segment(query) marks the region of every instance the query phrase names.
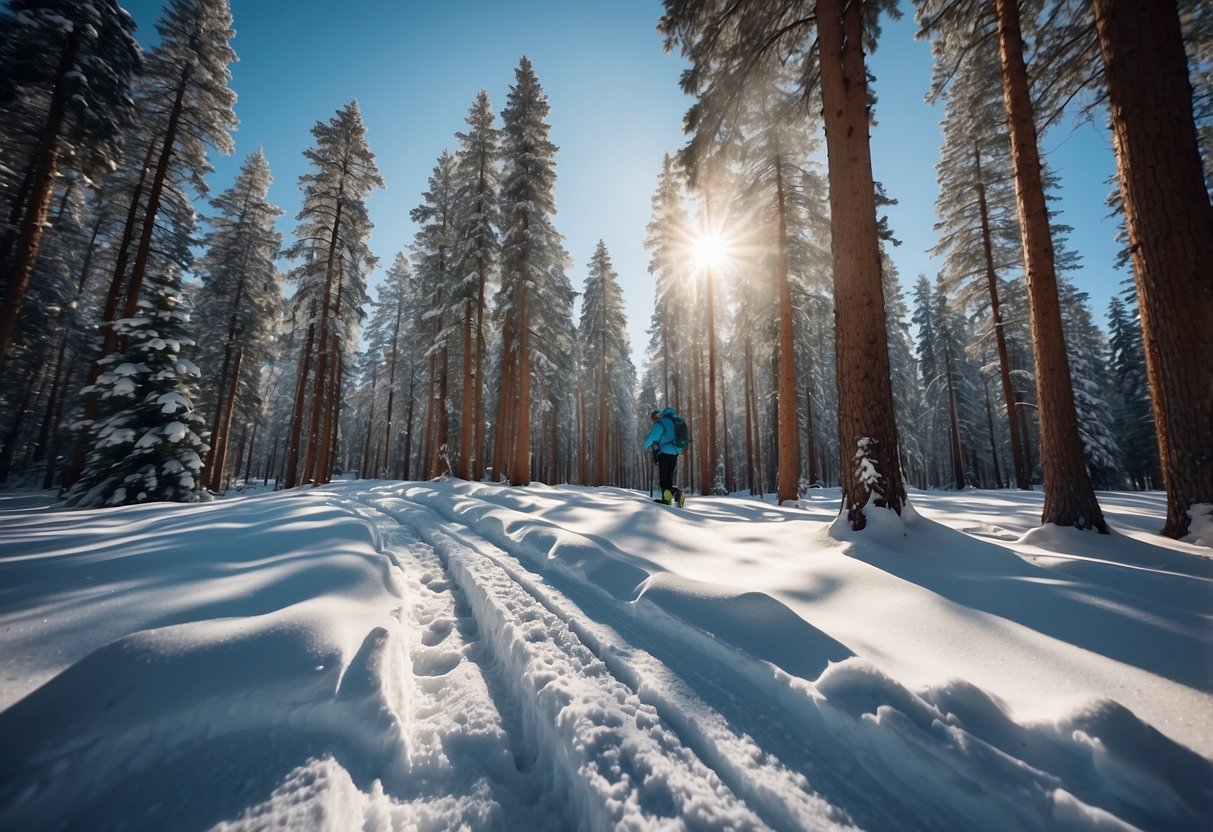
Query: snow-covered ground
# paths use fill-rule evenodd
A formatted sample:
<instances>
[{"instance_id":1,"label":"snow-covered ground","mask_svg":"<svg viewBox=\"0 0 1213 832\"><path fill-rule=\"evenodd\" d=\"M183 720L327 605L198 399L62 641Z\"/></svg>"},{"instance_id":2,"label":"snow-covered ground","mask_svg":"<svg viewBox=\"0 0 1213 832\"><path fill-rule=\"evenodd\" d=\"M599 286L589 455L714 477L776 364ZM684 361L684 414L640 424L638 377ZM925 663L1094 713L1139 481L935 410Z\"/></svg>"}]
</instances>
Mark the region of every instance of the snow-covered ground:
<instances>
[{"instance_id":1,"label":"snow-covered ground","mask_svg":"<svg viewBox=\"0 0 1213 832\"><path fill-rule=\"evenodd\" d=\"M1036 527L1041 497L1017 492L916 493L904 523L891 516L857 535L832 524L840 495L828 489L792 508L745 498L694 498L680 511L627 490L358 481L189 506L162 504L93 511L54 511L44 495L0 495L0 829L358 829L372 830L755 829L1209 829L1213 819L1213 549L1157 537L1164 505L1160 494L1100 494L1114 536Z\"/></svg>"}]
</instances>

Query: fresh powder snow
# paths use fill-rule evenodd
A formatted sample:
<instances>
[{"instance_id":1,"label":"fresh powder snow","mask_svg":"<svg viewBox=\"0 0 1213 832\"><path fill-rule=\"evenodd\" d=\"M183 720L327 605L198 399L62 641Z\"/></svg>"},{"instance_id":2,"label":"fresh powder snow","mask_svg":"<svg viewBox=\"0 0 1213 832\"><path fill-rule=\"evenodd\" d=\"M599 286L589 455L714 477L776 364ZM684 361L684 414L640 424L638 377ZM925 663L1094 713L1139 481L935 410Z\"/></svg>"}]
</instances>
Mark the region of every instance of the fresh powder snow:
<instances>
[{"instance_id":1,"label":"fresh powder snow","mask_svg":"<svg viewBox=\"0 0 1213 832\"><path fill-rule=\"evenodd\" d=\"M1112 536L1039 525L1041 494L1015 491L915 492L902 516L875 510L861 533L838 521L839 489L815 489L797 505L741 497L692 497L684 510L655 505L646 493L614 488L516 487L450 480L419 483L356 481L209 502L66 511L44 494L0 494L0 829L259 830L869 829L873 830L1210 829L1213 817L1213 549L1155 535L1166 510L1162 493L1100 493Z\"/></svg>"}]
</instances>

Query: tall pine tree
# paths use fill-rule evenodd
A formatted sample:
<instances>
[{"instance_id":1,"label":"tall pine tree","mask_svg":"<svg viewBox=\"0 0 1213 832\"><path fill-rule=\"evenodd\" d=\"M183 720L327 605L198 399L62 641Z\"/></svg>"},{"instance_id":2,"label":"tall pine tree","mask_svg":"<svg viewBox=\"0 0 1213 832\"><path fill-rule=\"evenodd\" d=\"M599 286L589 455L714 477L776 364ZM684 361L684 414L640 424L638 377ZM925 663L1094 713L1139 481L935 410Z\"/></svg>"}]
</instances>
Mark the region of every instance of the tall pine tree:
<instances>
[{"instance_id":1,"label":"tall pine tree","mask_svg":"<svg viewBox=\"0 0 1213 832\"><path fill-rule=\"evenodd\" d=\"M281 307L282 292L275 262L283 239L274 227L281 210L267 201L271 175L262 150L258 148L246 161L232 186L210 202L218 214L209 220L210 230L203 240L207 252L195 266L201 282L197 297L198 331L207 335L198 346L197 361L204 371L203 410L212 416L206 485L211 491L221 491L234 415L239 411L246 421L260 409L261 396L259 380L269 352Z\"/></svg>"},{"instance_id":2,"label":"tall pine tree","mask_svg":"<svg viewBox=\"0 0 1213 832\"><path fill-rule=\"evenodd\" d=\"M622 460L630 455L632 438L635 427L635 412L630 399L636 373L631 361L621 289L605 243L600 240L591 259L582 302L579 332L581 365L580 375L585 385L585 421L581 433L593 442L590 483L598 485L622 485Z\"/></svg>"},{"instance_id":3,"label":"tall pine tree","mask_svg":"<svg viewBox=\"0 0 1213 832\"><path fill-rule=\"evenodd\" d=\"M316 144L303 153L313 169L299 178L305 195L294 244L286 253L298 263L288 276L298 286L293 301L306 327L287 448L284 486L290 488L302 482L325 483L331 479L331 451L337 437L337 415L345 354L366 301L366 276L376 261L367 246L372 226L365 201L373 189L384 185L366 140L366 130L356 100L341 108L329 122L319 122L311 129Z\"/></svg>"},{"instance_id":4,"label":"tall pine tree","mask_svg":"<svg viewBox=\"0 0 1213 832\"><path fill-rule=\"evenodd\" d=\"M501 193L502 225L502 280L496 308L503 331L501 384L498 395L499 405L495 457L505 466L506 477L515 486L531 482L534 408L533 384L536 372L555 366L561 354L571 355L572 341L563 344L550 340L562 333L566 339L573 333L571 317L573 294L565 272L568 256L552 220L555 214L555 155L558 148L549 140L549 103L528 57L521 58L503 112L502 156L504 165Z\"/></svg>"},{"instance_id":5,"label":"tall pine tree","mask_svg":"<svg viewBox=\"0 0 1213 832\"><path fill-rule=\"evenodd\" d=\"M469 111L466 132L455 134L460 144L456 153L457 199L462 209L458 235L459 246L457 267L460 277L454 288L463 305L463 395L460 443L456 473L463 479L479 479L484 473L485 425L484 414L486 343L485 324L486 302L497 272L500 250L497 228L499 224L498 193L500 182L497 161L500 133L494 126L494 115L488 94L481 90Z\"/></svg>"}]
</instances>

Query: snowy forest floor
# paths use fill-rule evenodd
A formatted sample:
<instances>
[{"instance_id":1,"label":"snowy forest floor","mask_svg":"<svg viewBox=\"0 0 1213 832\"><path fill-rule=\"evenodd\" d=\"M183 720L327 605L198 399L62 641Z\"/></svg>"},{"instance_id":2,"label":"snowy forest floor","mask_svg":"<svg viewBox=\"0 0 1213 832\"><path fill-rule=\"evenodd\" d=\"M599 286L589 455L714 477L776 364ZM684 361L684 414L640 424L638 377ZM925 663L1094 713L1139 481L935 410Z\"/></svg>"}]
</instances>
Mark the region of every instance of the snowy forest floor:
<instances>
[{"instance_id":1,"label":"snowy forest floor","mask_svg":"<svg viewBox=\"0 0 1213 832\"><path fill-rule=\"evenodd\" d=\"M1100 493L1112 536L1038 526L1040 494L1026 492L916 492L903 520L888 515L858 535L834 524L840 493L825 488L793 507L742 497L691 497L685 509L666 508L629 489L354 481L207 503L64 512L44 494L0 494L0 828L5 829L840 829L1207 829L1213 821L1213 549L1160 537L1162 494Z\"/></svg>"}]
</instances>

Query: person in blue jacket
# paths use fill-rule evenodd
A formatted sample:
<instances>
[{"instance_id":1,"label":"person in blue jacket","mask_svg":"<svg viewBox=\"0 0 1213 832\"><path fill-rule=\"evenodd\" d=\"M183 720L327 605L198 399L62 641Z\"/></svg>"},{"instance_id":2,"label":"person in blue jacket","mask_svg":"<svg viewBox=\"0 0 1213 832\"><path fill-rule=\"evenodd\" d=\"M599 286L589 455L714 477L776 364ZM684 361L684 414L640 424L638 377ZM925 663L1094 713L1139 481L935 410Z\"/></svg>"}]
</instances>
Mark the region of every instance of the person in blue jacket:
<instances>
[{"instance_id":1,"label":"person in blue jacket","mask_svg":"<svg viewBox=\"0 0 1213 832\"><path fill-rule=\"evenodd\" d=\"M660 411L653 409L650 414L652 428L643 442L643 447L652 449L658 465L661 497L658 501L668 505L675 504L681 507L685 504L685 496L682 489L674 485L674 475L681 450L674 444L675 430L673 419L677 412L674 407L668 406Z\"/></svg>"}]
</instances>

